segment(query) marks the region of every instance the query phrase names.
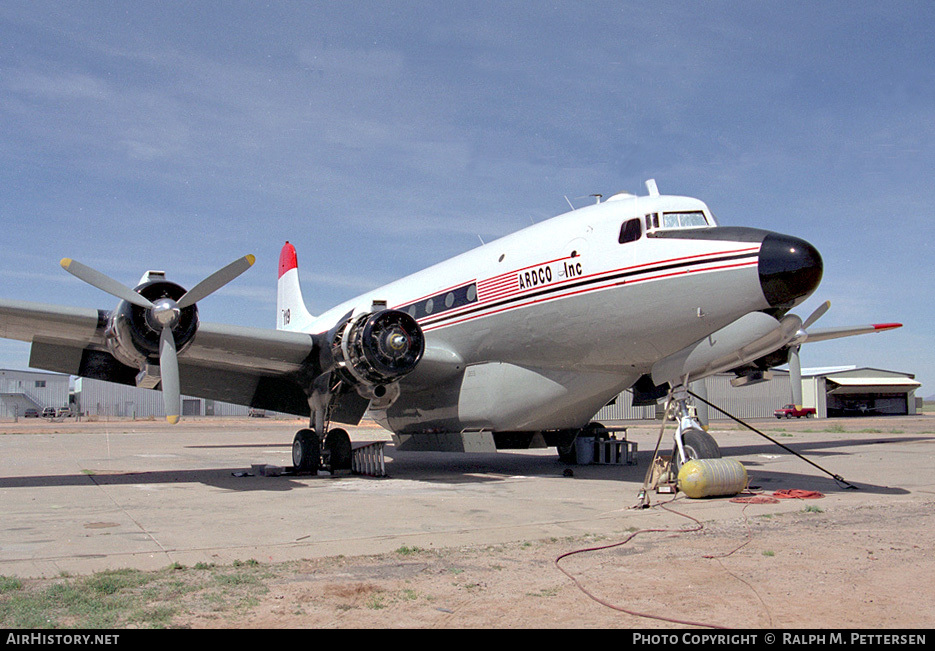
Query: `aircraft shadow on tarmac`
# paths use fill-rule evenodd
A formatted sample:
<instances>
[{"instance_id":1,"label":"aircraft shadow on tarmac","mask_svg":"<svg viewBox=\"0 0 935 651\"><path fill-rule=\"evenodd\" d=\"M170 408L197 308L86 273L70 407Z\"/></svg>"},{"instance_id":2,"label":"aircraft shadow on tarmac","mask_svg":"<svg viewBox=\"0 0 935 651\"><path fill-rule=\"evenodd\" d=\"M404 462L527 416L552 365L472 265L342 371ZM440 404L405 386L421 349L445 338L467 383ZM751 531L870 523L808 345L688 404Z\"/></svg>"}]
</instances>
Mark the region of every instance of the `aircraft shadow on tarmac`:
<instances>
[{"instance_id":1,"label":"aircraft shadow on tarmac","mask_svg":"<svg viewBox=\"0 0 935 651\"><path fill-rule=\"evenodd\" d=\"M818 491L822 493L845 493L854 490L840 484L831 477L820 473L816 470L807 465L802 473L792 472L775 472L745 464L748 470L749 490L754 491L761 491L767 494L780 490L795 489L811 491ZM855 481L855 477L843 477L860 492L881 495L903 495L910 494L909 490L893 486L882 486Z\"/></svg>"},{"instance_id":2,"label":"aircraft shadow on tarmac","mask_svg":"<svg viewBox=\"0 0 935 651\"><path fill-rule=\"evenodd\" d=\"M865 439L848 439L796 441L792 443L773 437L787 447L807 457L816 456L833 456L852 453L854 448L868 446L932 441L931 437L918 436L918 437L903 436L896 438L883 438L871 440ZM754 455L767 453L790 454L768 440L764 439L761 443L754 445L720 445L724 457L734 457Z\"/></svg>"},{"instance_id":3,"label":"aircraft shadow on tarmac","mask_svg":"<svg viewBox=\"0 0 935 651\"><path fill-rule=\"evenodd\" d=\"M492 454L427 452L399 452L390 443L386 447L386 478L452 484L499 482L519 477L636 482L642 483L652 456L652 451L639 451L637 465L570 465L562 463L553 455L503 451ZM106 472L63 475L42 475L0 478L0 488L132 485L196 483L232 491L258 491L279 492L308 487L310 481L358 480L381 481L385 478L344 473L316 476L287 472L277 477L255 477L247 466L232 468L208 468L111 473ZM775 472L750 457L762 454L793 455L764 439L760 445L721 446L723 457L741 458L750 476L750 484L764 490L788 489L817 490L825 493L849 490L804 461L800 472ZM927 437L901 437L876 440L832 440L782 443L807 458L846 455L849 447L927 441ZM908 494L906 489L861 483L851 476L844 478L861 491L877 494ZM252 448L290 447L284 444L254 444L230 446L189 446L185 447L229 447ZM827 467L828 472L840 474L835 467Z\"/></svg>"},{"instance_id":4,"label":"aircraft shadow on tarmac","mask_svg":"<svg viewBox=\"0 0 935 651\"><path fill-rule=\"evenodd\" d=\"M195 483L233 491L266 491L277 492L308 487L309 482L342 480L381 481L387 478L454 484L496 482L518 476L562 478L569 465L560 463L554 455L535 455L500 452L493 454L476 454L420 452L416 453L396 452L391 445L387 445L386 477L373 477L344 471L331 475L294 474L289 467L282 475L274 477L255 476L250 465L224 468L168 469L147 471L110 473L106 471L57 475L38 475L14 477L0 477L0 490L8 488L169 484ZM592 479L641 481L643 471L637 466L572 466L575 478ZM243 448L283 447L279 444L237 445ZM648 456L642 463L650 463ZM206 447L231 447L227 446L201 446Z\"/></svg>"},{"instance_id":5,"label":"aircraft shadow on tarmac","mask_svg":"<svg viewBox=\"0 0 935 651\"><path fill-rule=\"evenodd\" d=\"M804 461L799 460L802 465L802 472L781 472L768 470L766 465L749 457L766 454L785 456L791 459L797 459L791 453L764 439L762 443L754 445L721 446L722 456L727 457L741 457L748 472L750 486L769 491L792 488L818 491L826 493L853 490L841 484ZM844 439L799 441L793 443L779 442L813 462L816 458L831 458L831 464L817 463L829 472L842 476L847 482L861 491L874 494L895 495L909 494L908 490L893 486L882 486L858 482L856 477L844 476L835 466L833 458L852 454L858 447L931 441L929 437L900 437L869 440Z\"/></svg>"}]
</instances>

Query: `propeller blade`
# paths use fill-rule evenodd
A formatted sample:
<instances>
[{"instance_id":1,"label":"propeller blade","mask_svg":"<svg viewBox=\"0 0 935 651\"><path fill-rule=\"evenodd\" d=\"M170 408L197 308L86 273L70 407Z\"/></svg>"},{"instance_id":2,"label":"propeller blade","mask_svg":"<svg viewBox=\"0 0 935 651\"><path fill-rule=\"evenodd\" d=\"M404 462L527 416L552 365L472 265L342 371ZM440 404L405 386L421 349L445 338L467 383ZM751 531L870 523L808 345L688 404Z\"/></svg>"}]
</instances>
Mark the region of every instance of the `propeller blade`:
<instances>
[{"instance_id":1,"label":"propeller blade","mask_svg":"<svg viewBox=\"0 0 935 651\"><path fill-rule=\"evenodd\" d=\"M802 329L806 330L827 312L831 305L830 301L826 301L821 305L807 318L803 324Z\"/></svg>"},{"instance_id":2,"label":"propeller blade","mask_svg":"<svg viewBox=\"0 0 935 651\"><path fill-rule=\"evenodd\" d=\"M130 288L107 276L83 264L68 258L64 258L59 262L65 270L81 280L109 294L143 308L148 309L153 307L152 302Z\"/></svg>"},{"instance_id":3,"label":"propeller blade","mask_svg":"<svg viewBox=\"0 0 935 651\"><path fill-rule=\"evenodd\" d=\"M803 396L801 370L800 358L799 354L800 350L800 346L792 346L789 351L789 359L788 363L790 372L790 381L792 390L793 402L797 408L802 407Z\"/></svg>"},{"instance_id":4,"label":"propeller blade","mask_svg":"<svg viewBox=\"0 0 935 651\"><path fill-rule=\"evenodd\" d=\"M179 309L183 309L201 300L233 280L251 267L255 261L255 256L248 255L235 261L206 278L189 290L178 302Z\"/></svg>"},{"instance_id":5,"label":"propeller blade","mask_svg":"<svg viewBox=\"0 0 935 651\"><path fill-rule=\"evenodd\" d=\"M174 337L171 328L163 328L160 337L159 351L161 386L165 407L166 419L171 424L179 423L180 413L180 385L177 352Z\"/></svg>"}]
</instances>

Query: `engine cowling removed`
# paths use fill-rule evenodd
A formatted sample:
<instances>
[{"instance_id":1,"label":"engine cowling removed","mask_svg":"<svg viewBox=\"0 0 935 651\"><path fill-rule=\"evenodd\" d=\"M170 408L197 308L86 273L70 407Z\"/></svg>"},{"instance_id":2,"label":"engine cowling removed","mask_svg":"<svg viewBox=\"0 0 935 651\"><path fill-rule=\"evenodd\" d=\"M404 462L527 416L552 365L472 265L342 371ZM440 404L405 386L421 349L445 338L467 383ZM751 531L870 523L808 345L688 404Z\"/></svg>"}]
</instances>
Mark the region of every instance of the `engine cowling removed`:
<instances>
[{"instance_id":1,"label":"engine cowling removed","mask_svg":"<svg viewBox=\"0 0 935 651\"><path fill-rule=\"evenodd\" d=\"M335 371L341 379L358 389L361 394L379 398L386 394L386 385L394 383L415 369L424 352L425 342L422 330L413 317L402 311L386 309L381 311L361 314L351 318L338 328L328 344Z\"/></svg>"}]
</instances>

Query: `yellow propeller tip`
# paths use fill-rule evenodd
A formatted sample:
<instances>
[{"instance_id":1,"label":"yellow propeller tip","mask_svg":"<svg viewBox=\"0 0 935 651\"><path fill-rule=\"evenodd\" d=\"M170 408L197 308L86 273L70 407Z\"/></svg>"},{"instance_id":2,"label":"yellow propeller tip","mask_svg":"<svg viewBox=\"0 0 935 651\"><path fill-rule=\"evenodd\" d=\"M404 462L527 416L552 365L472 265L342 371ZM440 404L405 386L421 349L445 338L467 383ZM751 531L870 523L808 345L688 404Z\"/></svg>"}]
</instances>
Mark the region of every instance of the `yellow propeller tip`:
<instances>
[{"instance_id":1,"label":"yellow propeller tip","mask_svg":"<svg viewBox=\"0 0 935 651\"><path fill-rule=\"evenodd\" d=\"M181 418L177 415L169 415L171 416L166 416L166 419L168 423L174 425L178 423L180 419Z\"/></svg>"},{"instance_id":2,"label":"yellow propeller tip","mask_svg":"<svg viewBox=\"0 0 935 651\"><path fill-rule=\"evenodd\" d=\"M62 258L60 262L60 264L63 268L67 269L69 267L73 260L69 258Z\"/></svg>"},{"instance_id":3,"label":"yellow propeller tip","mask_svg":"<svg viewBox=\"0 0 935 651\"><path fill-rule=\"evenodd\" d=\"M255 263L255 256L251 254L247 254L246 258L248 262L251 266Z\"/></svg>"}]
</instances>

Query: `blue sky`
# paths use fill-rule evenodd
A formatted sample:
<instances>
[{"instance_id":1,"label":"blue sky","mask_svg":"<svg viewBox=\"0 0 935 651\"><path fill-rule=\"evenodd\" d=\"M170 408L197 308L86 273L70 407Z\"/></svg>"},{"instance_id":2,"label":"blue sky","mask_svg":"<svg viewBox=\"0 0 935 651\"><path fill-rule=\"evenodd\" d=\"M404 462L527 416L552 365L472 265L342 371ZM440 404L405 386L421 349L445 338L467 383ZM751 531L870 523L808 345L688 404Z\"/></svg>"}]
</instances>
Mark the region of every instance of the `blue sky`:
<instances>
[{"instance_id":1,"label":"blue sky","mask_svg":"<svg viewBox=\"0 0 935 651\"><path fill-rule=\"evenodd\" d=\"M825 299L833 304L818 326L902 321L902 330L805 346L803 366L854 364L916 373L923 395L935 395L935 353L932 258L935 154L935 3L929 2L475 2L59 2L4 0L0 13L0 297L109 309L116 301L62 272L57 261L70 256L132 285L147 268L163 269L185 287L247 252L258 256L251 271L199 305L202 320L273 327L278 253L285 239L297 245L304 294L313 314L386 282L567 210L565 195L581 206L589 193L644 192L643 180L654 177L663 193L693 195L707 202L723 225L748 225L801 236L819 248L826 264L823 284L799 311L804 318ZM29 346L0 339L0 368L26 368Z\"/></svg>"}]
</instances>

